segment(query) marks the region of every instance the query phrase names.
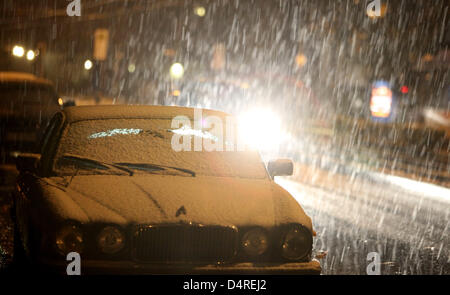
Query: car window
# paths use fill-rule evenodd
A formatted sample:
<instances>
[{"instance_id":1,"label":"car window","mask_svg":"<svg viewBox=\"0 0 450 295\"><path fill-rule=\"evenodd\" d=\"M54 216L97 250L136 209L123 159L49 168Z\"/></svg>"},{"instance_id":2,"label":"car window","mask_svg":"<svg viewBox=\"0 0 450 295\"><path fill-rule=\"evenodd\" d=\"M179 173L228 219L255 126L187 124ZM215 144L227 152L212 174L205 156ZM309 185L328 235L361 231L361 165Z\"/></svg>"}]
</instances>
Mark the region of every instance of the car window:
<instances>
[{"instance_id":1,"label":"car window","mask_svg":"<svg viewBox=\"0 0 450 295\"><path fill-rule=\"evenodd\" d=\"M235 177L263 179L267 177L265 167L257 151L209 151L205 149L201 151L187 150L176 151L173 147L172 139L181 132L189 133L193 143L195 137L199 137L216 142L218 134L213 131L199 131L192 129L171 128L171 119L110 119L108 120L91 120L72 123L63 133L56 156L54 170L60 174L70 174L80 167L74 167L60 160L66 155L80 156L110 164L119 163L152 164L192 170L197 175L227 177ZM78 173L99 173L94 170L84 169Z\"/></svg>"}]
</instances>

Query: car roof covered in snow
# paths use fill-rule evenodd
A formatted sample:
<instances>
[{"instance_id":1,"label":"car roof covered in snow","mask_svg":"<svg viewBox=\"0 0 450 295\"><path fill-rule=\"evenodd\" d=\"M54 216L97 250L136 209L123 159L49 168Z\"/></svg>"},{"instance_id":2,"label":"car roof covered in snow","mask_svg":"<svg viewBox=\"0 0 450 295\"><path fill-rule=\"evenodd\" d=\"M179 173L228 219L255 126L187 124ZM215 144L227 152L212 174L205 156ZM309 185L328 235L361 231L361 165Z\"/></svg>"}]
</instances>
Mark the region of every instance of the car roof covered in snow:
<instances>
[{"instance_id":1,"label":"car roof covered in snow","mask_svg":"<svg viewBox=\"0 0 450 295\"><path fill-rule=\"evenodd\" d=\"M0 72L0 83L17 82L26 82L30 83L45 84L50 85L53 83L52 82L46 79L42 78L40 78L32 74L23 72Z\"/></svg>"},{"instance_id":2,"label":"car roof covered in snow","mask_svg":"<svg viewBox=\"0 0 450 295\"><path fill-rule=\"evenodd\" d=\"M174 106L162 106L154 105L150 106L146 105L102 105L98 106L80 106L68 107L63 110L67 122L72 122L88 120L107 119L145 119L149 118L172 119L177 116L185 116L191 119L194 119L194 112L195 108ZM202 117L210 116L225 117L231 115L220 111L204 109L197 109L202 111Z\"/></svg>"}]
</instances>

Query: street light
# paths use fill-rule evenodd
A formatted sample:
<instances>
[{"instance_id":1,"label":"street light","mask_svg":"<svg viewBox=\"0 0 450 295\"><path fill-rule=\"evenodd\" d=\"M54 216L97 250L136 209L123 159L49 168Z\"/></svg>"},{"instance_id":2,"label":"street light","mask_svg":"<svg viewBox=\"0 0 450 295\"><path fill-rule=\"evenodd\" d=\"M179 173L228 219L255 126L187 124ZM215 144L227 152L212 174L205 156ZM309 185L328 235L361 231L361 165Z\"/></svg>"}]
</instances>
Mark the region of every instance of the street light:
<instances>
[{"instance_id":1,"label":"street light","mask_svg":"<svg viewBox=\"0 0 450 295\"><path fill-rule=\"evenodd\" d=\"M35 56L36 56L34 51L33 50L29 50L26 55L27 60L31 61L34 60Z\"/></svg>"},{"instance_id":2,"label":"street light","mask_svg":"<svg viewBox=\"0 0 450 295\"><path fill-rule=\"evenodd\" d=\"M13 48L12 53L14 56L19 57L23 57L25 51L23 47L18 45L15 45Z\"/></svg>"},{"instance_id":3,"label":"street light","mask_svg":"<svg viewBox=\"0 0 450 295\"><path fill-rule=\"evenodd\" d=\"M184 73L184 68L182 64L180 63L174 63L170 68L170 76L175 79L178 79L182 77Z\"/></svg>"},{"instance_id":4,"label":"street light","mask_svg":"<svg viewBox=\"0 0 450 295\"><path fill-rule=\"evenodd\" d=\"M194 11L196 15L197 15L201 17L203 17L206 13L206 11L204 7L200 6L198 7L196 7Z\"/></svg>"},{"instance_id":5,"label":"street light","mask_svg":"<svg viewBox=\"0 0 450 295\"><path fill-rule=\"evenodd\" d=\"M90 70L92 68L93 64L89 59L87 60L86 60L84 64L84 68L87 70Z\"/></svg>"}]
</instances>

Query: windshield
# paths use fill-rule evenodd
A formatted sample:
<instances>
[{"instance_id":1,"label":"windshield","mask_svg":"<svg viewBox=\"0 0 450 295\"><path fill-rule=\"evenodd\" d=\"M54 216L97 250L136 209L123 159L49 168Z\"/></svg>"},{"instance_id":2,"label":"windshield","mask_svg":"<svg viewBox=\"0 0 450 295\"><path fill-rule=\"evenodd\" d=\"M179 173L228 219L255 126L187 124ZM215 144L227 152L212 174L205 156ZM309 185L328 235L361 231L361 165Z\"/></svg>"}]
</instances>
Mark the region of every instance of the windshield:
<instances>
[{"instance_id":1,"label":"windshield","mask_svg":"<svg viewBox=\"0 0 450 295\"><path fill-rule=\"evenodd\" d=\"M168 119L106 119L104 120L95 120L81 121L70 124L63 135L58 149L54 169L59 175L86 174L106 174L117 173L116 169L108 169L108 164L133 169L135 173L151 173L190 176L202 175L207 176L251 178L262 179L267 177L265 167L258 153L254 151L189 151L185 150L177 151L173 148L172 138L181 132L187 132L185 128L171 128L172 121ZM194 137L200 137L214 141L219 135L214 130L198 132L192 128L189 133L194 143Z\"/></svg>"}]
</instances>

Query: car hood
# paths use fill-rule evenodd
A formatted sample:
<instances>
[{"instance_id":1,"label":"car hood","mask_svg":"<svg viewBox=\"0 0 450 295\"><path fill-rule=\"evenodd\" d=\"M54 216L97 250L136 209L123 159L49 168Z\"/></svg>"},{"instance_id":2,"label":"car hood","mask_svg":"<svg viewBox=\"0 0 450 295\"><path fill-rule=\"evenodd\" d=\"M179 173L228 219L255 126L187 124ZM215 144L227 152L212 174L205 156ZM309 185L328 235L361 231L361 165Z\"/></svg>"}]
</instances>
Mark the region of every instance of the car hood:
<instances>
[{"instance_id":1,"label":"car hood","mask_svg":"<svg viewBox=\"0 0 450 295\"><path fill-rule=\"evenodd\" d=\"M59 219L71 219L82 223L99 222L112 223L124 225L131 224L156 224L186 222L213 225L228 225L241 226L256 225L268 227L286 223L300 223L312 230L311 220L305 213L301 207L289 193L273 182L266 179L250 179L198 176L194 177L158 175L111 176L107 175L91 176L75 176L67 187L61 184L68 180L60 177L44 178L40 180L41 184L43 203L52 214L56 214Z\"/></svg>"}]
</instances>

